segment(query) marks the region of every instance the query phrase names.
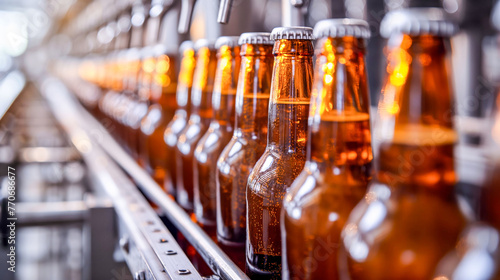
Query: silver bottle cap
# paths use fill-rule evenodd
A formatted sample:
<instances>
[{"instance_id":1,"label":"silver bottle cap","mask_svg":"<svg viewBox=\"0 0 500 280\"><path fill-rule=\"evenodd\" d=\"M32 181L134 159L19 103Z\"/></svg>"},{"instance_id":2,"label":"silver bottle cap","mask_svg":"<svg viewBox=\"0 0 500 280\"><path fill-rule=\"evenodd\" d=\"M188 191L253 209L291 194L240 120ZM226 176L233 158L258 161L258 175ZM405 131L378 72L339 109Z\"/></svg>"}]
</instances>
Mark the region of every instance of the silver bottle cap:
<instances>
[{"instance_id":1,"label":"silver bottle cap","mask_svg":"<svg viewBox=\"0 0 500 280\"><path fill-rule=\"evenodd\" d=\"M158 56L165 54L166 54L170 51L169 50L164 44L157 44L152 46L152 52L155 57Z\"/></svg>"},{"instance_id":2,"label":"silver bottle cap","mask_svg":"<svg viewBox=\"0 0 500 280\"><path fill-rule=\"evenodd\" d=\"M314 40L313 33L313 29L308 27L277 27L272 30L271 37L270 35L271 40L279 40L283 39L294 40Z\"/></svg>"},{"instance_id":3,"label":"silver bottle cap","mask_svg":"<svg viewBox=\"0 0 500 280\"><path fill-rule=\"evenodd\" d=\"M140 56L142 59L147 58L149 58L155 56L155 47L153 46L146 46L139 49Z\"/></svg>"},{"instance_id":4,"label":"silver bottle cap","mask_svg":"<svg viewBox=\"0 0 500 280\"><path fill-rule=\"evenodd\" d=\"M222 36L218 38L217 39L215 43L215 48L218 49L222 47L223 46L233 47L238 45L238 42L239 36Z\"/></svg>"},{"instance_id":5,"label":"silver bottle cap","mask_svg":"<svg viewBox=\"0 0 500 280\"><path fill-rule=\"evenodd\" d=\"M179 53L182 54L186 51L190 49L194 50L194 45L192 41L188 40L183 42L182 42L179 48Z\"/></svg>"},{"instance_id":6,"label":"silver bottle cap","mask_svg":"<svg viewBox=\"0 0 500 280\"><path fill-rule=\"evenodd\" d=\"M194 47L195 51L197 51L202 48L206 47L213 50L215 47L214 42L212 40L204 39L200 39L195 42Z\"/></svg>"},{"instance_id":7,"label":"silver bottle cap","mask_svg":"<svg viewBox=\"0 0 500 280\"><path fill-rule=\"evenodd\" d=\"M448 19L446 12L440 8L407 8L409 9L404 9L392 11L386 14L381 24L380 31L381 35L387 38L394 33L401 33L411 35L417 35L426 34L438 36L449 37L453 35L458 29L455 23Z\"/></svg>"},{"instance_id":8,"label":"silver bottle cap","mask_svg":"<svg viewBox=\"0 0 500 280\"><path fill-rule=\"evenodd\" d=\"M337 38L346 37L348 36L358 38L365 38L365 39L370 37L370 29L368 23L365 21L360 19L344 18L337 19L330 19L322 20L317 23L314 28L314 37L317 39L326 37Z\"/></svg>"},{"instance_id":9,"label":"silver bottle cap","mask_svg":"<svg viewBox=\"0 0 500 280\"><path fill-rule=\"evenodd\" d=\"M239 38L239 42L238 40L239 45L248 44L256 44L273 45L274 41L270 38L271 33L263 32L246 32L248 33L243 33Z\"/></svg>"}]
</instances>

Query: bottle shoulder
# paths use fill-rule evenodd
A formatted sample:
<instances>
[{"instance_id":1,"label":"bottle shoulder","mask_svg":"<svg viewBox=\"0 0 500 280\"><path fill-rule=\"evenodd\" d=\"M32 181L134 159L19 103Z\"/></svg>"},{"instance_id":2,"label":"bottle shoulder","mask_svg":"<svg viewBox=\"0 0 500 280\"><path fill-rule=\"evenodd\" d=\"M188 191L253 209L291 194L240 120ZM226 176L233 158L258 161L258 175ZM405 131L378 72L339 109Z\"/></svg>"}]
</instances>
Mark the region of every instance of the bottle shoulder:
<instances>
[{"instance_id":1,"label":"bottle shoulder","mask_svg":"<svg viewBox=\"0 0 500 280\"><path fill-rule=\"evenodd\" d=\"M194 121L190 120L187 125L181 133L180 133L177 144L178 150L183 154L189 154L192 149L193 151L196 144L197 144L199 139L201 138L203 133L205 129L204 125L198 121Z\"/></svg>"},{"instance_id":2,"label":"bottle shoulder","mask_svg":"<svg viewBox=\"0 0 500 280\"><path fill-rule=\"evenodd\" d=\"M167 125L165 131L165 135L167 135L172 134L176 136L180 135L180 134L187 125L188 121L184 112L180 114L176 113L172 119Z\"/></svg>"},{"instance_id":3,"label":"bottle shoulder","mask_svg":"<svg viewBox=\"0 0 500 280\"><path fill-rule=\"evenodd\" d=\"M233 136L228 143L224 148L220 154L218 162L222 163L226 165L228 164L232 165L239 161L244 153L246 149L247 145L247 143L243 141L239 141L241 140L234 136Z\"/></svg>"},{"instance_id":4,"label":"bottle shoulder","mask_svg":"<svg viewBox=\"0 0 500 280\"><path fill-rule=\"evenodd\" d=\"M305 161L298 159L295 154L288 154L280 150L267 148L257 162L249 177L248 183L249 190L252 192L256 192L256 194L276 191L281 193L290 186L302 170L304 166Z\"/></svg>"},{"instance_id":5,"label":"bottle shoulder","mask_svg":"<svg viewBox=\"0 0 500 280\"><path fill-rule=\"evenodd\" d=\"M155 104L150 106L145 116L144 117L141 122L141 130L144 134L149 135L153 134L153 133L159 129L164 128L166 124L166 119L162 109L160 105L159 104Z\"/></svg>"},{"instance_id":6,"label":"bottle shoulder","mask_svg":"<svg viewBox=\"0 0 500 280\"><path fill-rule=\"evenodd\" d=\"M245 138L237 137L233 135L228 144L224 148L219 157L218 162L219 169L229 169L239 170L243 173L243 169L252 169L259 158L265 150L265 145L260 145L253 141L248 141Z\"/></svg>"},{"instance_id":7,"label":"bottle shoulder","mask_svg":"<svg viewBox=\"0 0 500 280\"><path fill-rule=\"evenodd\" d=\"M347 216L354 207L363 197L366 191L367 182L348 180L343 176L334 176L336 177L327 176L312 167L307 167L307 163L304 169L295 180L288 191L285 198L285 207L288 209L300 208L306 210L316 211L337 212Z\"/></svg>"},{"instance_id":8,"label":"bottle shoulder","mask_svg":"<svg viewBox=\"0 0 500 280\"><path fill-rule=\"evenodd\" d=\"M172 120L167 126L164 133L164 140L166 144L167 145L171 147L175 146L180 135L186 127L187 125L187 119L183 117L180 117L176 115Z\"/></svg>"},{"instance_id":9,"label":"bottle shoulder","mask_svg":"<svg viewBox=\"0 0 500 280\"><path fill-rule=\"evenodd\" d=\"M221 141L222 137L222 133L221 132L218 128L211 125L210 125L206 132L203 135L198 142L196 146L195 154L206 154L213 153L216 149L222 145Z\"/></svg>"},{"instance_id":10,"label":"bottle shoulder","mask_svg":"<svg viewBox=\"0 0 500 280\"><path fill-rule=\"evenodd\" d=\"M383 184L374 181L363 198L352 211L343 230L343 241L350 258L358 262L365 262L370 255L386 254L390 250L395 250L401 253L406 250L415 251L425 250L424 246L428 249L434 246L435 255L449 250L454 246L459 234L463 229L467 222L464 214L461 210L456 197L452 196L444 198L433 193L424 191L412 193L394 190ZM359 248L363 247L363 254L354 251L355 247Z\"/></svg>"}]
</instances>

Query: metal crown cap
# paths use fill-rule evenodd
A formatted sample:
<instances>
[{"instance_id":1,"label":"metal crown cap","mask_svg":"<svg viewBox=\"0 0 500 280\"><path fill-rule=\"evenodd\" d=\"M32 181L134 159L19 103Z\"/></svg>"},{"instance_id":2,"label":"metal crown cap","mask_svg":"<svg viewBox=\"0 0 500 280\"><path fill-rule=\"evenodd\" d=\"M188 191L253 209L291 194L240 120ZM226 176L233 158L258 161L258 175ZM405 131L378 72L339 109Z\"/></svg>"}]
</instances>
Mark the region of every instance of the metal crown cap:
<instances>
[{"instance_id":1,"label":"metal crown cap","mask_svg":"<svg viewBox=\"0 0 500 280\"><path fill-rule=\"evenodd\" d=\"M223 46L228 46L232 48L233 47L238 45L238 42L239 36L221 36L220 38L219 36L215 42L215 48L218 49L222 47Z\"/></svg>"},{"instance_id":2,"label":"metal crown cap","mask_svg":"<svg viewBox=\"0 0 500 280\"><path fill-rule=\"evenodd\" d=\"M339 38L349 36L357 38L365 38L365 39L370 37L370 29L368 23L365 21L360 19L344 18L340 18L338 19L330 19L322 20L317 23L314 28L314 37L317 39L326 37Z\"/></svg>"},{"instance_id":3,"label":"metal crown cap","mask_svg":"<svg viewBox=\"0 0 500 280\"><path fill-rule=\"evenodd\" d=\"M190 49L194 49L194 45L192 41L188 40L183 42L182 42L180 46L179 47L179 53L181 54L185 52L186 50Z\"/></svg>"},{"instance_id":4,"label":"metal crown cap","mask_svg":"<svg viewBox=\"0 0 500 280\"><path fill-rule=\"evenodd\" d=\"M213 50L215 47L214 42L212 40L204 39L200 39L195 42L194 47L195 51L197 51L202 48L205 47L206 47Z\"/></svg>"},{"instance_id":5,"label":"metal crown cap","mask_svg":"<svg viewBox=\"0 0 500 280\"><path fill-rule=\"evenodd\" d=\"M248 32L240 35L238 43L239 45L248 44L256 44L273 45L274 41L270 38L271 33L263 32Z\"/></svg>"},{"instance_id":6,"label":"metal crown cap","mask_svg":"<svg viewBox=\"0 0 500 280\"><path fill-rule=\"evenodd\" d=\"M159 56L165 54L171 54L175 52L170 48L166 45L160 43L153 46L152 45L153 51L151 52L155 55L153 56Z\"/></svg>"},{"instance_id":7,"label":"metal crown cap","mask_svg":"<svg viewBox=\"0 0 500 280\"><path fill-rule=\"evenodd\" d=\"M314 40L313 33L313 29L308 27L278 27L273 29L270 38L272 40L279 40L283 39L296 40Z\"/></svg>"},{"instance_id":8,"label":"metal crown cap","mask_svg":"<svg viewBox=\"0 0 500 280\"><path fill-rule=\"evenodd\" d=\"M154 46L148 46L144 47L143 46L140 50L139 48L140 57L143 58L149 58L155 56L155 51Z\"/></svg>"},{"instance_id":9,"label":"metal crown cap","mask_svg":"<svg viewBox=\"0 0 500 280\"><path fill-rule=\"evenodd\" d=\"M125 60L130 61L134 60L138 60L141 59L141 53L139 49L137 48L132 48L124 50Z\"/></svg>"},{"instance_id":10,"label":"metal crown cap","mask_svg":"<svg viewBox=\"0 0 500 280\"><path fill-rule=\"evenodd\" d=\"M448 19L448 17L444 9L438 8L407 8L409 9L404 9L392 11L386 14L382 21L380 29L381 35L387 38L394 33L402 33L410 35L414 35L427 34L446 37L452 36L458 29L455 23Z\"/></svg>"}]
</instances>

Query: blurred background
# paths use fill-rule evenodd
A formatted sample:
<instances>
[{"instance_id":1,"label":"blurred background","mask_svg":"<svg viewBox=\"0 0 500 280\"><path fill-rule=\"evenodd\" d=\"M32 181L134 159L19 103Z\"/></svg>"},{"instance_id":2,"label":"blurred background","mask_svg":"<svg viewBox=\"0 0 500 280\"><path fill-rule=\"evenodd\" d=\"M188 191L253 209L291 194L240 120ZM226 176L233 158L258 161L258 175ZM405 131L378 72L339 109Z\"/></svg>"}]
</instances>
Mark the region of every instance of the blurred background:
<instances>
[{"instance_id":1,"label":"blurred background","mask_svg":"<svg viewBox=\"0 0 500 280\"><path fill-rule=\"evenodd\" d=\"M318 0L233 0L229 13L219 15L220 5L228 1L198 0L0 0L0 178L7 176L7 165L16 167L19 224L17 230L17 262L15 275L6 272L6 253L0 253L0 279L65 279L143 279L130 269L126 257L121 254L118 236L121 229L113 221L116 215L105 196L99 195L99 175L82 161L81 148L75 148L53 111L65 108L50 107L40 92L46 90L45 97L58 91L57 84L49 86L42 82L53 76L65 77L58 70L60 65L75 63L83 57L102 57L114 50L147 45L147 34L144 41L122 36L156 16L163 22L157 38L158 42L174 47L184 40L213 39L223 35L239 35L244 32L257 31L270 31L275 27L283 25L303 25L313 27L319 20L335 17L350 17L364 19L370 24L372 35L367 46L367 61L371 103L375 108L385 75L385 40L379 34L379 24L387 11L409 7L443 7L458 24L461 30L452 38L452 63L455 100L456 124L460 134L458 153L460 182L457 191L464 196L473 210L477 207L478 189L484 179L484 161L476 151L483 145L484 119L491 109L500 77L499 41L495 25L500 29L500 16L494 17L496 0ZM85 92L84 96L78 96L82 102L96 103L100 96L98 89L75 82L69 84L65 85L76 93ZM226 20L227 24L220 24L221 18Z\"/></svg>"}]
</instances>

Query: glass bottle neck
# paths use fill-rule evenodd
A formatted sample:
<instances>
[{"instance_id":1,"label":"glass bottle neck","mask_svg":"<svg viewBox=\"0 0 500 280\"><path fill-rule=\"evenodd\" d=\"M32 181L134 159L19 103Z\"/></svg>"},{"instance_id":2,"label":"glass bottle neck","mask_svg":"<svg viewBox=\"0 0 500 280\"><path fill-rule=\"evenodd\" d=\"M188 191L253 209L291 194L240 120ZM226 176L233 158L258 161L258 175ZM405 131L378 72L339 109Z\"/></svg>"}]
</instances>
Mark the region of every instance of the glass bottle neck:
<instances>
[{"instance_id":1,"label":"glass bottle neck","mask_svg":"<svg viewBox=\"0 0 500 280\"><path fill-rule=\"evenodd\" d=\"M218 52L218 60L216 73L215 77L214 88L212 99L212 103L213 107L215 120L221 125L227 125L232 127L235 119L235 102L236 90L238 82L238 77L241 59L239 54L240 50L239 46L234 47L222 46Z\"/></svg>"},{"instance_id":2,"label":"glass bottle neck","mask_svg":"<svg viewBox=\"0 0 500 280\"><path fill-rule=\"evenodd\" d=\"M216 51L205 47L198 50L196 65L193 81L192 94L192 104L191 111L192 115L199 115L205 118L212 118L212 94L217 64Z\"/></svg>"},{"instance_id":3,"label":"glass bottle neck","mask_svg":"<svg viewBox=\"0 0 500 280\"><path fill-rule=\"evenodd\" d=\"M316 74L312 92L308 149L308 161L313 162L315 167L324 172L330 172L339 175L346 173L338 169L344 166L361 166L368 165L373 159L371 144L369 109L369 102L365 64L365 51L363 39L350 37L342 38L326 38L321 40L317 49Z\"/></svg>"},{"instance_id":4,"label":"glass bottle neck","mask_svg":"<svg viewBox=\"0 0 500 280\"><path fill-rule=\"evenodd\" d=\"M155 66L157 59L154 57L147 57L142 60L142 63L140 73L138 93L139 93L139 98L149 103L153 101L153 97L151 93L154 72L155 70Z\"/></svg>"},{"instance_id":5,"label":"glass bottle neck","mask_svg":"<svg viewBox=\"0 0 500 280\"><path fill-rule=\"evenodd\" d=\"M244 44L241 49L242 58L239 81L236 100L236 135L248 138L253 138L258 140L266 138L268 126L268 110L272 76L272 70L274 61L274 57L272 53L273 46L269 45L262 45Z\"/></svg>"},{"instance_id":6,"label":"glass bottle neck","mask_svg":"<svg viewBox=\"0 0 500 280\"><path fill-rule=\"evenodd\" d=\"M307 138L307 121L309 112L310 94L312 84L313 66L312 62L313 50L312 42L308 40L276 40L273 51L275 58L269 107L268 136L268 148L279 150L286 153L305 153Z\"/></svg>"},{"instance_id":7,"label":"glass bottle neck","mask_svg":"<svg viewBox=\"0 0 500 280\"><path fill-rule=\"evenodd\" d=\"M138 86L138 81L140 77L141 65L141 60L137 58L128 62L127 72L125 76L125 87L127 91L134 92L137 90Z\"/></svg>"},{"instance_id":8,"label":"glass bottle neck","mask_svg":"<svg viewBox=\"0 0 500 280\"><path fill-rule=\"evenodd\" d=\"M179 75L177 88L176 99L180 110L185 110L189 114L191 110L191 90L193 83L193 78L196 62L194 50L190 49L184 51L183 56L181 63L181 67Z\"/></svg>"},{"instance_id":9,"label":"glass bottle neck","mask_svg":"<svg viewBox=\"0 0 500 280\"><path fill-rule=\"evenodd\" d=\"M452 94L449 83L449 75L447 59L447 42L445 38L427 35L415 36L403 35L389 39L390 49L388 60L388 77L380 99L377 123L375 130L375 138L378 154L376 158L377 180L394 187L404 186L411 189L421 189L436 190L447 194L451 193L456 182L456 175L454 171L454 146L457 136L453 126ZM396 43L397 47L391 47Z\"/></svg>"},{"instance_id":10,"label":"glass bottle neck","mask_svg":"<svg viewBox=\"0 0 500 280\"><path fill-rule=\"evenodd\" d=\"M164 108L173 106L167 102L172 102L172 98L176 93L177 84L176 67L176 61L177 59L175 55L170 55L164 54L157 57L155 63L155 68L152 75L152 80L150 94L151 94L150 99L153 103L159 103Z\"/></svg>"}]
</instances>

